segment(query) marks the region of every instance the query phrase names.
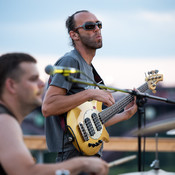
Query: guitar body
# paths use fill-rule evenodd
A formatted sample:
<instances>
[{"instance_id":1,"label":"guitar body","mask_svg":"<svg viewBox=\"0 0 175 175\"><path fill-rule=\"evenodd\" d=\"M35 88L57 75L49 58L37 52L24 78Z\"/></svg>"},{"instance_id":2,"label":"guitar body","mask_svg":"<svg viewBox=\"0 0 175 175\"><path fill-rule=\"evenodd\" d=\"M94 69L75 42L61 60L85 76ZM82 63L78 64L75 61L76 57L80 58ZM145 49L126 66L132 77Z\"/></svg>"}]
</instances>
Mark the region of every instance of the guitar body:
<instances>
[{"instance_id":1,"label":"guitar body","mask_svg":"<svg viewBox=\"0 0 175 175\"><path fill-rule=\"evenodd\" d=\"M68 112L67 117L67 123L68 127L74 138L73 143L77 150L84 153L86 155L95 155L100 149L102 145L102 141L108 142L109 140L109 135L105 127L101 122L99 118L98 114L102 109L102 103L94 100L93 101L89 101L84 103Z\"/></svg>"}]
</instances>

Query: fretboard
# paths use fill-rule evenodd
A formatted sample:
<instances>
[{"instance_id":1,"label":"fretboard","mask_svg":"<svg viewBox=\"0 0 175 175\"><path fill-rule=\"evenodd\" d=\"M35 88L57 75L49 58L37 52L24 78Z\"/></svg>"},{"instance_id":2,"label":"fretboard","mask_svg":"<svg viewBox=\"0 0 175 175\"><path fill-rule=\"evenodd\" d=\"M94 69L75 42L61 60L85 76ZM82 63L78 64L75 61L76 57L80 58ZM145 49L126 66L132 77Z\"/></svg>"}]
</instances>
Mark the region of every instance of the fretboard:
<instances>
[{"instance_id":1,"label":"fretboard","mask_svg":"<svg viewBox=\"0 0 175 175\"><path fill-rule=\"evenodd\" d=\"M130 94L128 95L127 95L118 101L113 105L105 109L101 112L100 111L99 116L101 120L101 122L104 124L105 123L116 114L120 113L128 104L134 100L134 96ZM146 83L144 84L138 88L137 89L141 92L143 93L144 92L147 90L148 90L148 84Z\"/></svg>"}]
</instances>

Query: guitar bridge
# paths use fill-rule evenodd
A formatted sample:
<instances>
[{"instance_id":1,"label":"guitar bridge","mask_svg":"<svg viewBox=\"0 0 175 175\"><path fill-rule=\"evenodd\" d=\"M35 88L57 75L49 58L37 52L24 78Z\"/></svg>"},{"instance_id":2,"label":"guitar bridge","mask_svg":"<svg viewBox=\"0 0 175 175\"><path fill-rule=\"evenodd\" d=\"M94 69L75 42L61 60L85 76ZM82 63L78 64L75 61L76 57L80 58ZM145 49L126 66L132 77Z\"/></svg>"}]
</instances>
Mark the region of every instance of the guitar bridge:
<instances>
[{"instance_id":1,"label":"guitar bridge","mask_svg":"<svg viewBox=\"0 0 175 175\"><path fill-rule=\"evenodd\" d=\"M88 141L89 139L89 137L82 123L79 123L79 128L83 137L84 141Z\"/></svg>"}]
</instances>

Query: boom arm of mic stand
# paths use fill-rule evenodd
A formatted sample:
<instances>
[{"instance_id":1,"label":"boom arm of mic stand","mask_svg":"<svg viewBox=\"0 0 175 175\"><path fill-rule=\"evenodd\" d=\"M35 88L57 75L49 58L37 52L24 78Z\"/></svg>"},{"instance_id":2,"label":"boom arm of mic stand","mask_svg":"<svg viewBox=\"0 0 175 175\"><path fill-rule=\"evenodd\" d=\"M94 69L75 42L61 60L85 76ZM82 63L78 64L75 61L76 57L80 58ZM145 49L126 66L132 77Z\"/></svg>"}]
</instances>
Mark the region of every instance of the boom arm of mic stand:
<instances>
[{"instance_id":1,"label":"boom arm of mic stand","mask_svg":"<svg viewBox=\"0 0 175 175\"><path fill-rule=\"evenodd\" d=\"M169 99L156 96L151 95L147 93L142 93L137 91L125 89L121 89L112 87L106 86L105 85L93 82L90 82L84 81L80 79L75 78L71 76L68 76L67 75L66 80L71 82L84 84L93 86L97 86L102 89L107 89L115 91L123 92L124 93L128 93L135 96L145 97L156 100L161 101L163 101L167 103L175 104L175 100L171 100Z\"/></svg>"},{"instance_id":2,"label":"boom arm of mic stand","mask_svg":"<svg viewBox=\"0 0 175 175\"><path fill-rule=\"evenodd\" d=\"M133 91L131 90L117 89L113 87L106 86L103 84L102 84L91 82L84 81L80 79L75 78L71 76L68 76L67 75L66 80L74 83L87 84L85 85L97 86L102 89L107 89L115 91L119 91L120 92L133 94Z\"/></svg>"},{"instance_id":3,"label":"boom arm of mic stand","mask_svg":"<svg viewBox=\"0 0 175 175\"><path fill-rule=\"evenodd\" d=\"M156 96L151 95L147 93L143 93L135 91L131 91L133 92L132 95L144 97L156 100L161 101L167 102L168 103L175 104L175 100L171 100L169 99Z\"/></svg>"}]
</instances>

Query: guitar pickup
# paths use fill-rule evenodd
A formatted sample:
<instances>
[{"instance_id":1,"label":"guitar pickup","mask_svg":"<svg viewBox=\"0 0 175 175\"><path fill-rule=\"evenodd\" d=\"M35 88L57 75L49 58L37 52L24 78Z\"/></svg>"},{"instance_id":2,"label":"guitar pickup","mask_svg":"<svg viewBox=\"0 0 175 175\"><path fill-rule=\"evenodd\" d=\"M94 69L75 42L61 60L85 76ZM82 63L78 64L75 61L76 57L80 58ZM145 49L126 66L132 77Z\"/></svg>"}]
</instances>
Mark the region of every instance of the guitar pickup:
<instances>
[{"instance_id":1,"label":"guitar pickup","mask_svg":"<svg viewBox=\"0 0 175 175\"><path fill-rule=\"evenodd\" d=\"M84 120L90 135L90 136L94 136L95 132L95 131L91 122L90 118L87 118Z\"/></svg>"},{"instance_id":2,"label":"guitar pickup","mask_svg":"<svg viewBox=\"0 0 175 175\"><path fill-rule=\"evenodd\" d=\"M83 137L84 141L88 141L89 139L88 135L82 123L79 123L79 128Z\"/></svg>"},{"instance_id":3,"label":"guitar pickup","mask_svg":"<svg viewBox=\"0 0 175 175\"><path fill-rule=\"evenodd\" d=\"M101 123L96 113L92 113L92 115L91 116L98 132L99 131L102 129Z\"/></svg>"}]
</instances>

